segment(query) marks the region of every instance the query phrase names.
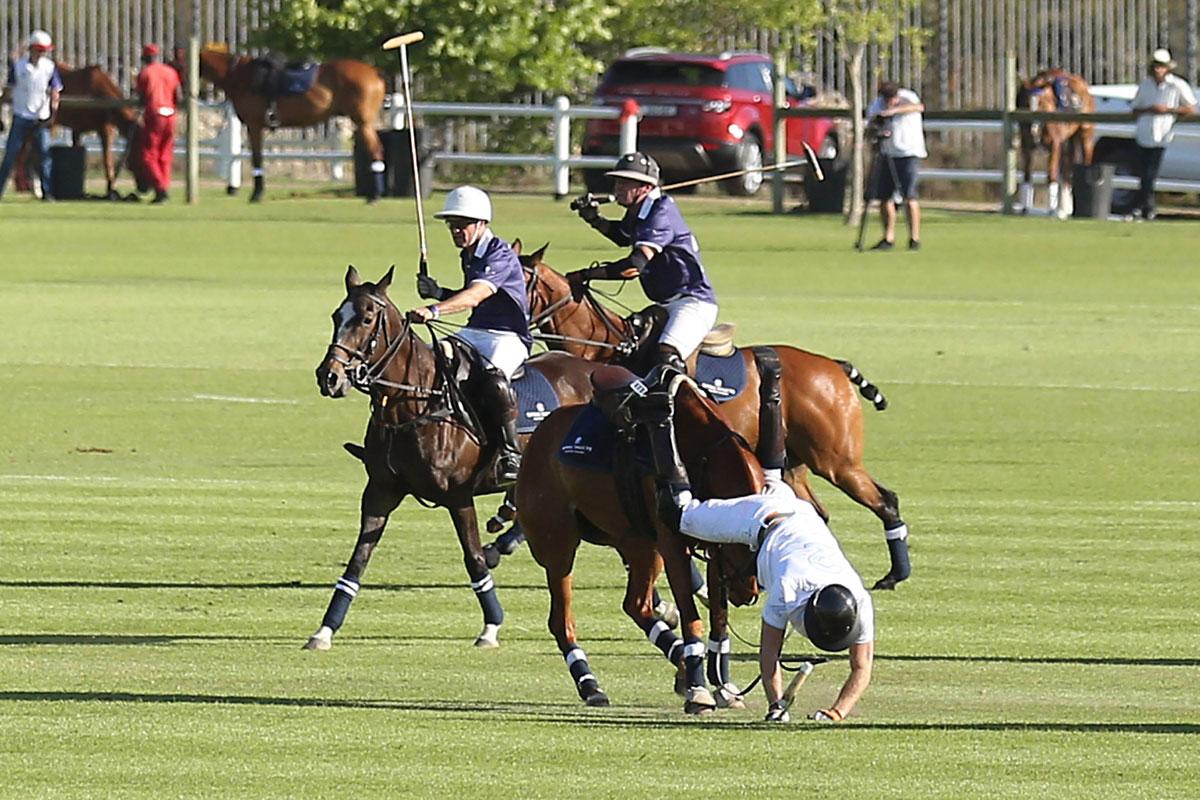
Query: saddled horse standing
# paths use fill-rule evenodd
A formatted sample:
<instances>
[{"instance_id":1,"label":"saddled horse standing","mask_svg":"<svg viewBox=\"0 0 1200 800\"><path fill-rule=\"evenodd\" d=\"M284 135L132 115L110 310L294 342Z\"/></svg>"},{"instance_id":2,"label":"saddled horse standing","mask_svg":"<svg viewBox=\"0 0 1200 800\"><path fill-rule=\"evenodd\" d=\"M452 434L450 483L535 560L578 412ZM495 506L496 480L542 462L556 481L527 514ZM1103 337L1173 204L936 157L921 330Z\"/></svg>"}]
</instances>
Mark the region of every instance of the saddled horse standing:
<instances>
[{"instance_id":1,"label":"saddled horse standing","mask_svg":"<svg viewBox=\"0 0 1200 800\"><path fill-rule=\"evenodd\" d=\"M335 59L318 66L313 83L303 93L278 97L275 103L276 127L307 127L321 123L333 116L346 116L354 123L356 139L371 156L375 179L369 200L376 200L383 193L384 151L374 128L386 95L386 84L379 72L369 64L351 59ZM251 202L260 201L264 188L263 151L264 131L269 127L268 112L272 107L272 99L255 89L260 81L262 65L251 58L206 48L200 55L200 75L223 90L231 102L238 117L246 126L251 149L254 184Z\"/></svg>"},{"instance_id":2,"label":"saddled horse standing","mask_svg":"<svg viewBox=\"0 0 1200 800\"><path fill-rule=\"evenodd\" d=\"M698 496L729 497L758 493L763 487L763 473L745 441L726 427L715 408L688 379L677 375L668 384L634 387L632 372L608 366L593 375L597 396L594 405L559 408L540 425L528 442L515 496L532 555L545 571L551 602L548 624L583 702L597 707L610 704L577 637L572 601L574 560L582 540L615 548L629 567L623 609L671 662L685 671L687 713L705 713L718 705L741 705L728 674L727 602L743 605L757 597L754 555L744 546L705 546L709 554L711 605L709 680L719 687L716 700L704 685L702 626L691 591L688 547L684 539L658 522L655 512L654 471L638 472L635 450L604 449L614 435L636 442L638 426L649 442L656 462L671 445L656 437L673 437ZM653 585L664 565L680 611L682 640L653 614ZM645 416L638 406L645 400L651 404L651 413Z\"/></svg>"},{"instance_id":3,"label":"saddled horse standing","mask_svg":"<svg viewBox=\"0 0 1200 800\"><path fill-rule=\"evenodd\" d=\"M801 498L811 501L825 519L829 517L804 480L804 467L827 480L874 513L882 523L890 557L890 569L872 588L891 589L910 576L907 529L900 515L898 496L874 479L863 466L863 415L855 388L879 410L886 408L886 398L851 364L782 344L738 349L727 340L718 366L734 369L744 376L744 385L737 394L724 400L719 380L705 387L703 368L698 374L699 353L688 362L689 371L719 402L718 408L727 424L756 448L761 430L774 430L774 422L759 417L780 413L786 436L786 466L791 469L790 481ZM589 290L576 298L567 279L544 262L545 247L522 257L530 299L531 325L542 331L540 337L551 348L601 362L623 364L638 372L645 367L644 347L655 340L654 328L662 322L653 308L625 319L603 306Z\"/></svg>"},{"instance_id":4,"label":"saddled horse standing","mask_svg":"<svg viewBox=\"0 0 1200 800\"><path fill-rule=\"evenodd\" d=\"M72 146L79 146L84 134L95 131L100 141L106 179L106 196L112 199L117 197L115 182L121 164L113 157L112 148L117 136L122 135L128 139L134 135L137 115L133 107L99 108L81 108L68 102L61 105L57 117L57 124L71 129ZM63 98L74 98L98 100L125 100L125 95L111 78L97 65L89 65L76 69L59 62L57 66L63 85L62 94ZM27 141L21 153L23 159L31 143Z\"/></svg>"},{"instance_id":5,"label":"saddled horse standing","mask_svg":"<svg viewBox=\"0 0 1200 800\"><path fill-rule=\"evenodd\" d=\"M454 525L470 581L483 611L484 625L475 645L496 647L503 612L481 550L473 496L500 491L494 484L492 467L498 447L480 435L458 382L471 382L479 366L461 361L461 350L454 359L443 358L421 340L388 296L393 270L376 283L363 282L353 266L345 276L346 296L335 311L333 340L315 372L321 395L340 399L353 387L371 395L371 413L362 447L347 446L365 465L368 481L361 498L361 517L358 538L345 572L338 580L321 626L305 645L307 649L327 650L360 588L362 575L393 511L408 495L448 509ZM561 403L583 403L592 396L588 377L597 365L559 353L549 353L527 361L524 369L540 373Z\"/></svg>"},{"instance_id":6,"label":"saddled horse standing","mask_svg":"<svg viewBox=\"0 0 1200 800\"><path fill-rule=\"evenodd\" d=\"M1094 127L1092 123L1044 120L1034 129L1034 123L1019 124L1020 151L1024 180L1020 190L1020 203L1026 211L1033 206L1032 155L1039 145L1047 150L1049 155L1047 172L1050 211L1063 219L1073 211L1071 183L1073 168L1076 163L1086 166L1092 164ZM1021 81L1017 94L1016 105L1020 110L1094 113L1095 107L1089 85L1082 77L1059 69L1047 69L1028 79Z\"/></svg>"}]
</instances>

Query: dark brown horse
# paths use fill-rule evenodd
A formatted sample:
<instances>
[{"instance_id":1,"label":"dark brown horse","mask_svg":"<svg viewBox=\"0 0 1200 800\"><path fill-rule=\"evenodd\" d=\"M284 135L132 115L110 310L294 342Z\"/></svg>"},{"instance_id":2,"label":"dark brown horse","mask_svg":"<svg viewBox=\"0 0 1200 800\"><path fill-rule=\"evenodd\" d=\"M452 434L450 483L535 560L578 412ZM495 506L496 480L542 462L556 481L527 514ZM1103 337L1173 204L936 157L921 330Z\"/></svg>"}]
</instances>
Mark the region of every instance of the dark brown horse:
<instances>
[{"instance_id":1,"label":"dark brown horse","mask_svg":"<svg viewBox=\"0 0 1200 800\"><path fill-rule=\"evenodd\" d=\"M344 575L339 579L321 626L305 645L307 649L327 650L361 584L361 577L393 511L407 495L447 508L453 521L469 577L484 614L484 627L475 645L496 647L503 613L481 551L473 496L500 491L491 478L497 444L485 444L458 411L457 382L430 346L419 339L388 296L392 269L377 283L363 282L352 266L345 275L346 296L333 315L333 339L315 374L322 395L340 399L353 387L370 394L371 411L363 446L347 446L365 465L368 480L361 499L361 518L358 538ZM525 367L544 374L563 404L586 402L592 394L588 377L597 365L559 353L549 353L530 360Z\"/></svg>"},{"instance_id":2,"label":"dark brown horse","mask_svg":"<svg viewBox=\"0 0 1200 800\"><path fill-rule=\"evenodd\" d=\"M1061 218L1071 214L1072 201L1070 184L1075 163L1087 166L1092 163L1094 123L1043 120L1035 130L1033 122L1019 124L1021 165L1024 175L1020 202L1027 211L1032 204L1032 163L1034 151L1040 146L1049 151L1047 177L1050 188L1050 211ZM1096 110L1089 85L1082 77L1059 69L1047 69L1028 79L1021 81L1016 102L1018 109L1051 112L1059 111L1092 113Z\"/></svg>"},{"instance_id":3,"label":"dark brown horse","mask_svg":"<svg viewBox=\"0 0 1200 800\"><path fill-rule=\"evenodd\" d=\"M350 59L336 59L320 65L313 85L303 94L279 97L276 105L277 127L306 127L321 123L333 116L346 116L354 123L356 138L365 151L370 153L373 161L372 168L377 178L370 200L377 200L382 190L384 151L375 129L386 92L385 80L375 68L363 62ZM232 103L238 117L246 126L252 153L254 189L250 199L254 203L261 199L264 187L263 154L264 131L268 128L267 113L272 100L253 89L259 68L251 58L206 48L200 55L201 76L223 90Z\"/></svg>"},{"instance_id":4,"label":"dark brown horse","mask_svg":"<svg viewBox=\"0 0 1200 800\"><path fill-rule=\"evenodd\" d=\"M833 484L858 503L873 511L883 525L891 562L889 572L875 583L874 589L891 589L910 575L906 528L900 516L898 496L872 478L864 466L863 414L854 386L880 410L887 404L882 395L852 365L786 345L771 345L781 364L782 411L790 482L799 497L811 501L825 519L829 517L805 481L805 467ZM567 279L543 261L546 247L521 257L527 280L532 320L548 347L590 359L628 365L637 373L641 355L655 338L653 328L662 321L639 322L637 316L625 320L599 303L589 291L576 300ZM759 376L750 349L739 351L746 364L747 386L739 396L717 407L728 425L756 448L759 440ZM694 374L694 355L688 370Z\"/></svg>"},{"instance_id":5,"label":"dark brown horse","mask_svg":"<svg viewBox=\"0 0 1200 800\"><path fill-rule=\"evenodd\" d=\"M128 138L134 135L137 112L133 107L106 108L86 108L74 107L68 102L61 106L57 115L57 124L72 129L72 146L79 146L85 133L95 132L100 140L106 179L106 195L111 199L117 197L115 182L121 165L113 157L112 146L118 134ZM98 66L90 65L76 69L59 62L57 66L63 84L62 97L67 98L82 98L100 100L124 100L125 96L113 80ZM19 156L23 162L31 145L28 139ZM22 170L19 160L17 170Z\"/></svg>"},{"instance_id":6,"label":"dark brown horse","mask_svg":"<svg viewBox=\"0 0 1200 800\"><path fill-rule=\"evenodd\" d=\"M718 705L703 683L703 627L691 592L688 542L656 521L653 474L642 479L641 498L647 520L653 520L655 539L639 531L622 506L615 472L625 466L613 464L606 472L567 463L557 453L585 406L560 408L544 420L527 443L515 497L532 555L544 569L551 602L548 625L566 662L581 699L589 705L609 705L578 641L572 606L574 560L581 541L614 547L629 567L623 609L667 658L684 672L688 713L705 713ZM763 474L747 443L728 428L714 407L689 379L677 378L674 385L661 389L674 396L674 428L680 456L700 497L729 497L758 493L763 487ZM705 546L709 554L711 643L727 642L727 602L744 605L757 597L754 556L745 546ZM664 565L680 612L682 641L653 612L653 586ZM716 684L724 705L741 705L735 688L728 694L728 655L725 659L724 676L714 667L712 652L723 648L710 646L709 679ZM593 376L597 383L613 380L612 372L625 373L619 384L634 377L621 368L609 367Z\"/></svg>"}]
</instances>

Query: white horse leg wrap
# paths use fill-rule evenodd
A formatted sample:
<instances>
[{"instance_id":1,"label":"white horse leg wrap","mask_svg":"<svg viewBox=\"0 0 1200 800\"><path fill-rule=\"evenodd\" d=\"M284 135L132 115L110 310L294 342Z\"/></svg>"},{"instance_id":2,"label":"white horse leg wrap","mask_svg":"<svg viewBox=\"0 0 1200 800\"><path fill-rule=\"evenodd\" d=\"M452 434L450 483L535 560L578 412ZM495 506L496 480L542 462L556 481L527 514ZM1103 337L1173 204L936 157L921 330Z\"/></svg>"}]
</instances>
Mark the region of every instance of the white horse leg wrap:
<instances>
[{"instance_id":1,"label":"white horse leg wrap","mask_svg":"<svg viewBox=\"0 0 1200 800\"><path fill-rule=\"evenodd\" d=\"M1059 206L1059 201L1060 187L1058 182L1051 182L1048 187L1049 199L1049 207L1051 211L1057 210Z\"/></svg>"},{"instance_id":2,"label":"white horse leg wrap","mask_svg":"<svg viewBox=\"0 0 1200 800\"><path fill-rule=\"evenodd\" d=\"M1034 200L1034 186L1030 183L1026 182L1021 184L1019 191L1019 196L1018 201L1020 205L1026 209L1032 208Z\"/></svg>"},{"instance_id":3,"label":"white horse leg wrap","mask_svg":"<svg viewBox=\"0 0 1200 800\"><path fill-rule=\"evenodd\" d=\"M899 526L885 530L885 540L905 540L908 536L908 530L906 524L901 523Z\"/></svg>"}]
</instances>

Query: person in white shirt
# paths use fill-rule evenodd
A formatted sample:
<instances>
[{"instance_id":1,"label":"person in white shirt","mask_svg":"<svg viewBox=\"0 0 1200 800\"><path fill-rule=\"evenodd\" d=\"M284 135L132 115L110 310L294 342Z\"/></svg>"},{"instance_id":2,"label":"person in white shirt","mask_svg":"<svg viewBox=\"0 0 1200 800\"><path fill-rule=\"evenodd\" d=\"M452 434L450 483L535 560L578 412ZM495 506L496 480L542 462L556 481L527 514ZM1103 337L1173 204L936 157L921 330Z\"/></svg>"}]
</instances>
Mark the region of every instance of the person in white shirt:
<instances>
[{"instance_id":1,"label":"person in white shirt","mask_svg":"<svg viewBox=\"0 0 1200 800\"><path fill-rule=\"evenodd\" d=\"M894 247L895 229L898 198L904 202L909 229L909 250L917 250L920 246L920 208L917 200L919 161L927 156L922 117L925 107L916 93L891 81L881 81L878 86L878 96L868 108L867 116L879 133L879 157L883 162L876 167L877 183L873 188L873 197L880 200L884 231L884 238L871 249L888 251Z\"/></svg>"},{"instance_id":2,"label":"person in white shirt","mask_svg":"<svg viewBox=\"0 0 1200 800\"><path fill-rule=\"evenodd\" d=\"M1131 210L1147 221L1156 217L1154 186L1166 147L1172 141L1176 117L1190 115L1195 111L1196 99L1191 87L1184 79L1170 72L1176 65L1167 49L1161 48L1154 51L1148 70L1150 74L1140 83L1132 104L1133 112L1138 115L1136 134L1140 186Z\"/></svg>"},{"instance_id":3,"label":"person in white shirt","mask_svg":"<svg viewBox=\"0 0 1200 800\"><path fill-rule=\"evenodd\" d=\"M859 576L841 550L839 543L811 504L797 498L791 488L777 476L769 480L763 494L730 499L694 500L688 487L677 484L660 488L659 512L667 525L690 537L708 542L745 544L755 551L759 584L768 596L763 606L759 661L762 681L769 705L766 721L787 722L790 716L782 697L782 676L779 662L786 628L789 623L820 649L833 652L849 649L850 673L833 703L810 714L809 719L821 722L839 722L849 714L866 689L871 679L874 649L874 617L872 601Z\"/></svg>"},{"instance_id":4,"label":"person in white shirt","mask_svg":"<svg viewBox=\"0 0 1200 800\"><path fill-rule=\"evenodd\" d=\"M44 200L52 200L49 133L57 114L62 83L55 62L49 55L54 46L50 34L36 29L28 40L29 54L13 63L3 98L13 103L13 123L7 139L3 161L0 165L0 197L3 192L19 151L27 138L32 138L36 154Z\"/></svg>"}]
</instances>

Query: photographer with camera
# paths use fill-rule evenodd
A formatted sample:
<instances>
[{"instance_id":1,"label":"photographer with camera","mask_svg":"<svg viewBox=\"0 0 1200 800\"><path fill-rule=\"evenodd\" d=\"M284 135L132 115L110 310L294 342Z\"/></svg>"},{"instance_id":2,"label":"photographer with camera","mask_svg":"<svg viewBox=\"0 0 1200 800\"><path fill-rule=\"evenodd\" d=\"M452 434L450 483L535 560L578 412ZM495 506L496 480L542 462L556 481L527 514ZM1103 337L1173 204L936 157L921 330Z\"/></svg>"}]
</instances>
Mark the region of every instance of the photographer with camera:
<instances>
[{"instance_id":1,"label":"photographer with camera","mask_svg":"<svg viewBox=\"0 0 1200 800\"><path fill-rule=\"evenodd\" d=\"M901 88L894 81L879 81L878 95L869 108L867 114L872 134L878 141L878 153L883 162L882 168L878 169L872 195L880 201L884 233L883 239L874 246L872 250L891 250L894 246L897 203L904 201L909 229L909 250L917 250L920 246L920 211L917 199L919 160L927 156L923 130L922 113L925 108L916 92Z\"/></svg>"}]
</instances>

